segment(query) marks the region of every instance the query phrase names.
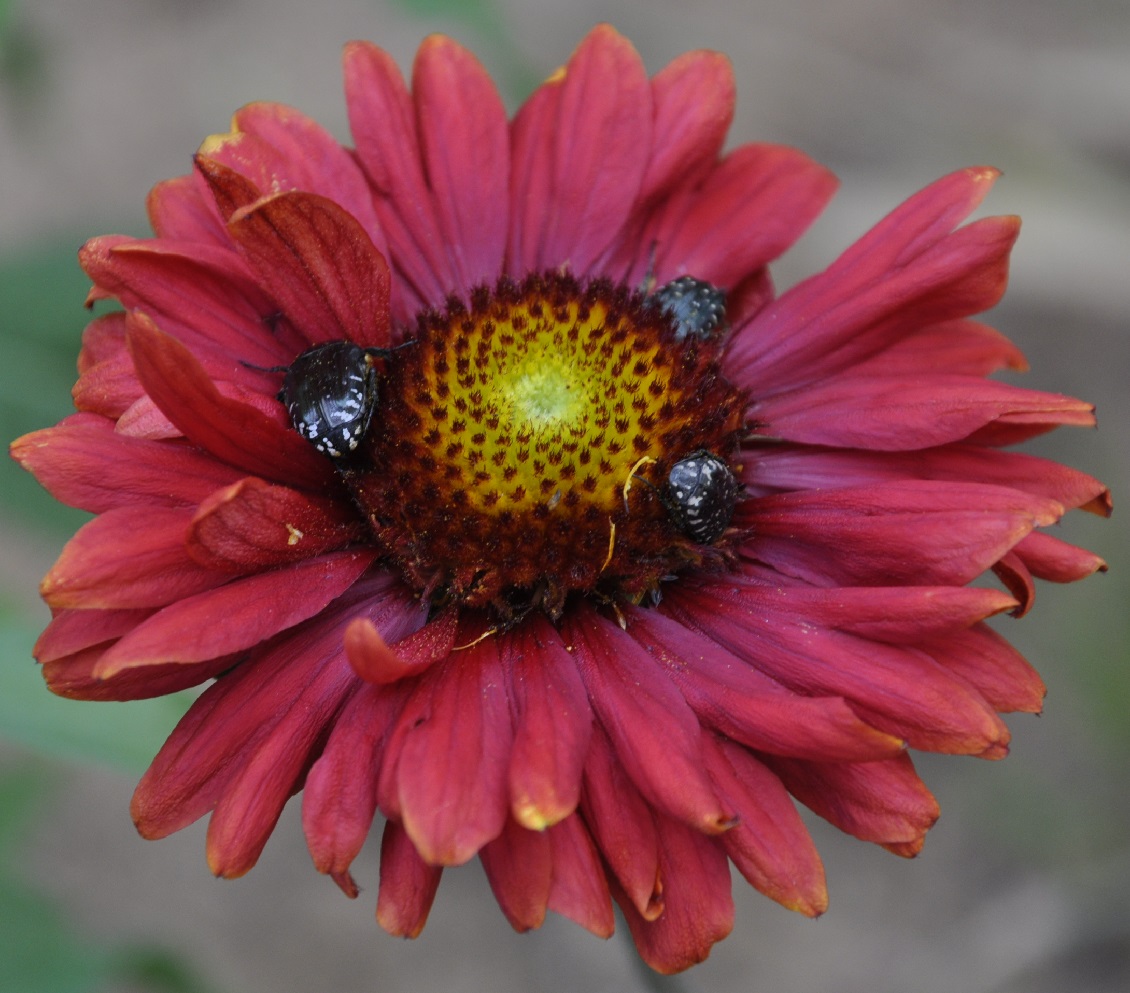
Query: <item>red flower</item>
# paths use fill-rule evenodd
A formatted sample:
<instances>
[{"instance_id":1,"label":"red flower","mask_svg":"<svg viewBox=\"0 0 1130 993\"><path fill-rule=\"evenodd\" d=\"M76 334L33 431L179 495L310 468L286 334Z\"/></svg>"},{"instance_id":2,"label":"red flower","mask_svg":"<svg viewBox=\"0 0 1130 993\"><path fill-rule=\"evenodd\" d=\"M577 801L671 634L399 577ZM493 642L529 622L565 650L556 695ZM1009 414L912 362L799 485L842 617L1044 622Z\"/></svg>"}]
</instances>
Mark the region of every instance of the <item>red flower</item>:
<instances>
[{"instance_id":1,"label":"red flower","mask_svg":"<svg viewBox=\"0 0 1130 993\"><path fill-rule=\"evenodd\" d=\"M823 871L793 797L854 836L914 856L938 813L905 748L1002 758L1009 735L997 712L1040 710L1044 685L985 618L1031 607L1035 578L1073 582L1104 564L1045 530L1071 508L1108 513L1108 491L1088 475L1003 447L1060 426L1093 424L1090 405L985 378L1025 364L1015 346L972 316L1001 298L1017 219L998 216L959 226L993 184L993 169L958 171L910 198L822 273L775 297L765 267L801 234L833 192L831 174L791 148L754 144L721 154L734 100L730 67L718 54L690 52L650 80L629 42L600 26L508 122L493 85L471 54L439 36L420 47L409 92L387 54L363 42L346 47L345 76L354 152L292 109L255 103L201 147L193 174L158 184L148 200L155 238L97 237L81 250L94 301L115 297L125 308L96 318L85 332L73 417L14 442L12 454L60 500L98 515L69 542L41 589L55 616L35 649L54 693L92 700L150 697L210 681L136 790L132 812L143 836L162 837L211 812L207 857L217 875L238 876L254 865L288 797L303 789L303 822L316 867L355 896L350 868L379 810L385 819L377 918L394 935L421 931L443 868L480 856L502 910L517 930L539 926L548 907L608 936L615 898L647 963L670 972L700 961L733 924L728 861L774 901L811 916L827 907ZM373 419L356 450L331 459L296 431L278 398L284 368L315 344L342 341L365 347L325 382L295 373L290 391L314 391L313 436L347 407L347 372L356 372ZM650 292L684 273L726 291L725 322L682 327ZM992 569L1009 592L967 584ZM667 481L673 469L691 474L686 491Z\"/></svg>"}]
</instances>

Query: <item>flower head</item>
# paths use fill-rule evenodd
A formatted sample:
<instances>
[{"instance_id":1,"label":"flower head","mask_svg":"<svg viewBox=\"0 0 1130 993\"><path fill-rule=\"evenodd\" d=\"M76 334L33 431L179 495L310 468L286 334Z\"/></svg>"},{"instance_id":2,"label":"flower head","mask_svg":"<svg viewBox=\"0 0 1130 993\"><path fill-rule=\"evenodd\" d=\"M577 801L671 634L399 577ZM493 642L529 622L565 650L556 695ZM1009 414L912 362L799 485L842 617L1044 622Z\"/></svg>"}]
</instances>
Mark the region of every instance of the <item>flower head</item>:
<instances>
[{"instance_id":1,"label":"flower head","mask_svg":"<svg viewBox=\"0 0 1130 993\"><path fill-rule=\"evenodd\" d=\"M97 514L69 543L41 586L54 617L35 648L51 690L94 700L149 697L209 682L137 786L132 813L143 836L162 837L209 813L208 862L218 875L237 876L253 867L287 799L297 790L314 865L355 896L351 866L379 810L385 820L377 916L394 935L422 930L443 869L480 856L503 913L519 931L538 926L550 908L605 936L618 901L644 960L666 972L701 961L732 926L729 862L771 899L811 916L827 907L823 870L793 798L851 834L905 856L917 854L939 808L916 774L906 748L1000 758L1009 743L999 712L1040 710L1045 689L1035 671L984 620L1031 607L1035 577L1065 583L1104 567L1100 559L1046 532L1070 508L1109 512L1107 490L1088 475L1004 447L1062 425L1093 424L1089 404L985 378L1025 364L1017 348L974 316L1001 297L1018 220L995 216L959 226L992 186L994 169L967 169L939 180L896 209L824 271L777 296L765 268L815 219L836 185L827 171L792 148L749 144L721 153L735 98L728 63L715 53L690 52L649 80L631 44L600 26L508 122L493 84L470 54L445 37L425 41L407 87L387 54L364 42L346 47L345 72L353 151L293 109L254 103L201 146L192 174L158 184L148 199L154 238L96 237L80 253L96 301L115 297L125 308L96 317L84 333L73 417L14 442L13 453L58 499ZM991 570L1005 589L968 584Z\"/></svg>"}]
</instances>

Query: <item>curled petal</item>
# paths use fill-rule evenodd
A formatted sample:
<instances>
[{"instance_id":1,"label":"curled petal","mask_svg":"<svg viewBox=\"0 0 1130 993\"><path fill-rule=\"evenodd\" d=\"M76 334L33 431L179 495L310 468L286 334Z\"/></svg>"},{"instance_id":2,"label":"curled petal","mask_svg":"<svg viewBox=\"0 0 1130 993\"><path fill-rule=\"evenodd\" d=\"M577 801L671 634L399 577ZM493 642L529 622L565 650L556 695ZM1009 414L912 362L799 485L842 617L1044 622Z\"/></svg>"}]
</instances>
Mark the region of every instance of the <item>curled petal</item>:
<instances>
[{"instance_id":1,"label":"curled petal","mask_svg":"<svg viewBox=\"0 0 1130 993\"><path fill-rule=\"evenodd\" d=\"M343 547L362 537L363 529L352 509L345 503L311 495L253 478L245 478L211 494L196 510L186 534L187 550L193 560L210 568L232 572L247 572L306 560Z\"/></svg>"},{"instance_id":2,"label":"curled petal","mask_svg":"<svg viewBox=\"0 0 1130 993\"><path fill-rule=\"evenodd\" d=\"M197 686L229 669L241 660L236 656L225 656L193 664L173 666L162 664L133 668L105 678L95 674L104 652L100 646L44 661L42 668L43 677L49 689L56 695L70 699L96 701L120 701L155 698Z\"/></svg>"},{"instance_id":3,"label":"curled petal","mask_svg":"<svg viewBox=\"0 0 1130 993\"><path fill-rule=\"evenodd\" d=\"M264 286L293 325L312 343L347 339L365 347L389 347L389 302L390 278L387 263L359 222L334 202L315 194L294 191L269 195L237 211L228 220L228 230Z\"/></svg>"},{"instance_id":4,"label":"curled petal","mask_svg":"<svg viewBox=\"0 0 1130 993\"><path fill-rule=\"evenodd\" d=\"M1042 579L1062 583L1075 582L1097 572L1107 572L1107 564L1101 557L1043 532L1032 532L1019 542L1014 550L1015 554L1033 574Z\"/></svg>"},{"instance_id":5,"label":"curled petal","mask_svg":"<svg viewBox=\"0 0 1130 993\"><path fill-rule=\"evenodd\" d=\"M364 618L357 619L347 627L344 642L351 666L361 679L378 686L393 683L422 673L433 664L447 657L453 648L458 618L457 611L446 611L391 647L384 640L375 626Z\"/></svg>"}]
</instances>

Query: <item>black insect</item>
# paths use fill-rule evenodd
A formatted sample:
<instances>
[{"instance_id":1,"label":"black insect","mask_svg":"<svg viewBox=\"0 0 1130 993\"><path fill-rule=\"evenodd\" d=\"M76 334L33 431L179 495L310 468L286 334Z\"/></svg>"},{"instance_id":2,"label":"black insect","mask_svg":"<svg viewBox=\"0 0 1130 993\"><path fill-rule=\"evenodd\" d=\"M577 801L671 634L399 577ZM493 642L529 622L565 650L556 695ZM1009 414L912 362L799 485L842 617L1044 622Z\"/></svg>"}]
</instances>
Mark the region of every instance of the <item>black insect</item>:
<instances>
[{"instance_id":1,"label":"black insect","mask_svg":"<svg viewBox=\"0 0 1130 993\"><path fill-rule=\"evenodd\" d=\"M356 449L367 432L377 401L377 373L373 359L390 357L390 349L363 347L348 341L334 341L313 346L300 354L285 370L286 374L278 398L286 407L296 430L319 451L335 459L343 458Z\"/></svg>"},{"instance_id":2,"label":"black insect","mask_svg":"<svg viewBox=\"0 0 1130 993\"><path fill-rule=\"evenodd\" d=\"M726 330L726 292L712 284L688 275L677 278L658 288L650 297L674 320L676 340L681 342L689 337L707 341L717 338Z\"/></svg>"},{"instance_id":3,"label":"black insect","mask_svg":"<svg viewBox=\"0 0 1130 993\"><path fill-rule=\"evenodd\" d=\"M663 501L673 522L684 535L698 544L709 545L722 535L730 523L737 503L740 487L735 475L725 461L705 449L700 449L676 462L669 472L663 496Z\"/></svg>"}]
</instances>

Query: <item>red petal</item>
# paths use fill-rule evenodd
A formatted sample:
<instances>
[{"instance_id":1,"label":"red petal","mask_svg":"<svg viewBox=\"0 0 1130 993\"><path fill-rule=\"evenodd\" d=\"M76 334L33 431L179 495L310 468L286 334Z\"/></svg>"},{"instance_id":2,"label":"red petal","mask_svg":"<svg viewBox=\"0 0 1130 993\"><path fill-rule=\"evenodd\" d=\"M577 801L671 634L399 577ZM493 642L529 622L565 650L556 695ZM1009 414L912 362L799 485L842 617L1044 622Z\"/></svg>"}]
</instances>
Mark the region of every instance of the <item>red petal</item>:
<instances>
[{"instance_id":1,"label":"red petal","mask_svg":"<svg viewBox=\"0 0 1130 993\"><path fill-rule=\"evenodd\" d=\"M187 557L184 540L191 514L187 510L136 506L110 510L84 525L64 548L61 555L42 582L40 593L51 607L112 608L158 607L216 586L226 580L224 574L197 565Z\"/></svg>"},{"instance_id":2,"label":"red petal","mask_svg":"<svg viewBox=\"0 0 1130 993\"><path fill-rule=\"evenodd\" d=\"M463 864L504 829L508 809L506 774L513 734L496 642L490 637L432 667L421 678L419 686L405 708L397 728L403 740L389 748L389 757L395 755L399 810L405 827L424 860L437 865Z\"/></svg>"},{"instance_id":3,"label":"red petal","mask_svg":"<svg viewBox=\"0 0 1130 993\"><path fill-rule=\"evenodd\" d=\"M652 121L651 91L641 59L629 42L608 25L598 25L578 46L563 73L546 82L545 87L560 87L560 95L551 103L556 111L552 118L519 114L514 128L533 127L540 133L530 142L546 154L551 188L547 197L533 199L515 187L511 201L511 227L526 228L530 213L541 214L539 243L522 246L523 257L509 259L511 272L568 265L576 274L586 274L627 220L642 183L651 149ZM518 150L528 140L515 135L514 170L521 169L525 152ZM524 108L547 109L546 102L539 101Z\"/></svg>"},{"instance_id":4,"label":"red petal","mask_svg":"<svg viewBox=\"0 0 1130 993\"><path fill-rule=\"evenodd\" d=\"M245 478L210 495L196 511L186 535L187 551L194 561L217 570L247 572L303 561L343 547L362 538L363 525L354 509L346 503L302 493L284 486L276 486L254 478Z\"/></svg>"},{"instance_id":5,"label":"red petal","mask_svg":"<svg viewBox=\"0 0 1130 993\"><path fill-rule=\"evenodd\" d=\"M709 170L720 153L733 116L735 91L732 67L728 58L720 53L708 51L692 51L678 57L662 69L651 81L652 102L654 109L654 135L652 152L641 187L640 201L665 193L666 188L675 184L686 184Z\"/></svg>"},{"instance_id":6,"label":"red petal","mask_svg":"<svg viewBox=\"0 0 1130 993\"><path fill-rule=\"evenodd\" d=\"M937 802L918 777L908 755L872 763L810 763L781 759L770 759L768 764L780 776L790 793L815 812L843 831L862 840L889 846L909 846L900 850L899 854L912 854L921 848L926 833L941 814Z\"/></svg>"},{"instance_id":7,"label":"red petal","mask_svg":"<svg viewBox=\"0 0 1130 993\"><path fill-rule=\"evenodd\" d=\"M350 42L344 49L345 90L350 126L356 144L358 160L368 176L380 222L388 240L389 254L402 277L394 281L393 313L398 321L410 321L422 306L437 306L456 288L454 275L449 272L435 207L424 176L414 106L395 61L385 52L368 42Z\"/></svg>"},{"instance_id":8,"label":"red petal","mask_svg":"<svg viewBox=\"0 0 1130 993\"><path fill-rule=\"evenodd\" d=\"M1028 365L1019 349L1002 334L989 326L972 320L963 319L940 323L914 331L877 354L853 367L852 375L915 376L925 371L983 377L1004 368L1027 372Z\"/></svg>"},{"instance_id":9,"label":"red petal","mask_svg":"<svg viewBox=\"0 0 1130 993\"><path fill-rule=\"evenodd\" d=\"M333 469L294 431L270 419L249 405L224 398L188 349L158 329L146 316L130 314L128 341L139 379L156 405L194 444L248 473L289 485L301 485L319 492L325 489L333 478Z\"/></svg>"},{"instance_id":10,"label":"red petal","mask_svg":"<svg viewBox=\"0 0 1130 993\"><path fill-rule=\"evenodd\" d=\"M663 912L659 874L658 835L653 812L627 775L603 729L598 724L594 729L585 766L582 799L583 816L610 870L639 914L651 920Z\"/></svg>"},{"instance_id":11,"label":"red petal","mask_svg":"<svg viewBox=\"0 0 1130 993\"><path fill-rule=\"evenodd\" d=\"M806 444L895 451L916 450L973 439L980 430L991 425L1041 425L1045 431L1056 425L1093 426L1094 405L1059 394L1044 393L977 378L923 373L918 376L842 376L750 404L750 415L760 434Z\"/></svg>"},{"instance_id":12,"label":"red petal","mask_svg":"<svg viewBox=\"0 0 1130 993\"><path fill-rule=\"evenodd\" d=\"M868 761L901 752L903 741L866 725L840 698L800 696L710 641L654 611L634 609L628 614L629 632L670 674L701 722L759 751L812 759Z\"/></svg>"},{"instance_id":13,"label":"red petal","mask_svg":"<svg viewBox=\"0 0 1130 993\"><path fill-rule=\"evenodd\" d=\"M508 129L505 108L489 75L471 53L446 37L432 34L418 49L412 79L422 153L442 246L446 248L450 270L456 282L448 288L465 296L475 285L496 280L501 271L509 218L506 211L510 174Z\"/></svg>"},{"instance_id":14,"label":"red petal","mask_svg":"<svg viewBox=\"0 0 1130 993\"><path fill-rule=\"evenodd\" d=\"M390 648L374 625L363 619L353 621L345 631L345 646L351 666L360 678L375 685L382 685L419 675L433 664L447 657L453 648L458 618L458 611L448 610Z\"/></svg>"},{"instance_id":15,"label":"red petal","mask_svg":"<svg viewBox=\"0 0 1130 993\"><path fill-rule=\"evenodd\" d=\"M732 822L731 813L722 806L704 770L700 726L693 711L669 677L644 650L616 626L586 607L571 613L563 629L588 692L594 712L610 738L620 761L648 801L701 831L716 833L726 829Z\"/></svg>"},{"instance_id":16,"label":"red petal","mask_svg":"<svg viewBox=\"0 0 1130 993\"><path fill-rule=\"evenodd\" d=\"M423 930L442 875L442 869L428 864L420 857L403 827L396 822L388 821L385 826L381 847L381 873L376 915L378 923L389 934L400 937L416 938Z\"/></svg>"},{"instance_id":17,"label":"red petal","mask_svg":"<svg viewBox=\"0 0 1130 993\"><path fill-rule=\"evenodd\" d=\"M791 689L806 695L846 697L865 722L907 740L912 747L962 754L981 754L996 750L1007 738L1008 730L976 690L918 652L823 628L804 619L768 611L765 602L742 589L717 588L707 593L688 587L675 598L666 599L663 608L685 624L695 628Z\"/></svg>"},{"instance_id":18,"label":"red petal","mask_svg":"<svg viewBox=\"0 0 1130 993\"><path fill-rule=\"evenodd\" d=\"M946 233L973 205L963 198L952 211L942 202L940 214L931 209L918 219L905 215L924 194L918 194L847 251L824 272L799 283L734 334L728 359L733 368L750 370L739 381L760 396L819 380L867 358L921 326L982 313L998 302L1006 287L1009 253L1019 231L1019 219L1008 217L986 218ZM926 220L926 228L918 229L918 220Z\"/></svg>"},{"instance_id":19,"label":"red petal","mask_svg":"<svg viewBox=\"0 0 1130 993\"><path fill-rule=\"evenodd\" d=\"M945 667L975 687L996 711L1040 713L1046 689L1038 674L1019 652L1000 635L985 625L979 624L970 629L925 643L922 647Z\"/></svg>"},{"instance_id":20,"label":"red petal","mask_svg":"<svg viewBox=\"0 0 1130 993\"><path fill-rule=\"evenodd\" d=\"M983 483L1007 486L1054 500L1068 508L1078 507L1110 516L1109 490L1093 477L1050 460L1019 453L967 445L953 445L908 453L824 450L783 445L769 449L758 449L755 456L744 461L743 483L754 489L816 489L837 488L911 478Z\"/></svg>"},{"instance_id":21,"label":"red petal","mask_svg":"<svg viewBox=\"0 0 1130 993\"><path fill-rule=\"evenodd\" d=\"M96 646L105 645L116 640L133 629L153 613L151 609L121 610L95 610L66 609L56 611L51 621L36 642L32 654L42 664Z\"/></svg>"},{"instance_id":22,"label":"red petal","mask_svg":"<svg viewBox=\"0 0 1130 993\"><path fill-rule=\"evenodd\" d=\"M1107 572L1107 564L1102 558L1045 533L1033 531L1018 543L1013 552L1040 579L1061 583L1074 582L1100 571Z\"/></svg>"},{"instance_id":23,"label":"red petal","mask_svg":"<svg viewBox=\"0 0 1130 993\"><path fill-rule=\"evenodd\" d=\"M104 652L101 645L47 661L43 665L43 676L51 692L69 699L96 701L122 701L160 697L196 686L231 668L240 660L232 655L191 665L179 666L158 665L135 668L107 679L94 675Z\"/></svg>"},{"instance_id":24,"label":"red petal","mask_svg":"<svg viewBox=\"0 0 1130 993\"><path fill-rule=\"evenodd\" d=\"M573 812L579 800L582 774L592 730L592 710L575 662L548 621L533 616L514 629L500 636L499 646L504 666L508 671L515 718L515 738L510 758L509 783L512 816L526 828L539 831L564 819Z\"/></svg>"},{"instance_id":25,"label":"red petal","mask_svg":"<svg viewBox=\"0 0 1130 993\"><path fill-rule=\"evenodd\" d=\"M484 846L479 854L493 893L507 919L516 931L523 932L540 927L544 920L549 896L553 869L551 844L546 833L523 828L510 817L499 836Z\"/></svg>"},{"instance_id":26,"label":"red petal","mask_svg":"<svg viewBox=\"0 0 1130 993\"><path fill-rule=\"evenodd\" d=\"M125 669L161 662L180 664L201 661L247 649L321 612L357 580L374 559L374 551L337 553L230 582L225 585L179 601L163 609L131 631L106 652L95 673L104 679Z\"/></svg>"},{"instance_id":27,"label":"red petal","mask_svg":"<svg viewBox=\"0 0 1130 993\"><path fill-rule=\"evenodd\" d=\"M68 419L55 427L27 434L11 444L11 455L60 501L95 514L136 503L172 507L194 505L218 488L236 481L239 472L188 446L129 438L115 432L110 421L99 418Z\"/></svg>"},{"instance_id":28,"label":"red petal","mask_svg":"<svg viewBox=\"0 0 1130 993\"><path fill-rule=\"evenodd\" d=\"M202 354L209 352L218 357L210 371L232 380L258 381L253 365L274 365L280 361L279 349L264 325L264 317L273 307L238 254L229 247L167 241L162 239L141 240L112 236L89 240L80 251L81 266L102 290L118 298L127 310L142 310L161 328Z\"/></svg>"},{"instance_id":29,"label":"red petal","mask_svg":"<svg viewBox=\"0 0 1130 993\"><path fill-rule=\"evenodd\" d=\"M194 176L186 175L162 181L151 189L147 199L147 211L150 223L156 235L162 239L191 242L210 243L220 246L228 244L227 235L212 202L203 196Z\"/></svg>"},{"instance_id":30,"label":"red petal","mask_svg":"<svg viewBox=\"0 0 1130 993\"><path fill-rule=\"evenodd\" d=\"M775 495L746 503L739 509L734 522L753 530L747 553L783 573L820 586L964 585L987 569L1035 527L1055 522L1064 510L1058 503L1003 487L923 481L902 481L881 485Z\"/></svg>"},{"instance_id":31,"label":"red petal","mask_svg":"<svg viewBox=\"0 0 1130 993\"><path fill-rule=\"evenodd\" d=\"M658 919L650 921L640 916L634 905L616 894L641 958L653 969L664 974L677 973L706 959L714 943L726 937L732 929L734 909L731 893L729 863L718 839L706 837L676 821L659 818L661 873L664 883L665 909Z\"/></svg>"},{"instance_id":32,"label":"red petal","mask_svg":"<svg viewBox=\"0 0 1130 993\"><path fill-rule=\"evenodd\" d=\"M579 816L573 814L546 830L552 848L553 870L549 904L550 909L567 917L599 937L607 938L613 933L615 924L608 883L598 850Z\"/></svg>"},{"instance_id":33,"label":"red petal","mask_svg":"<svg viewBox=\"0 0 1130 993\"><path fill-rule=\"evenodd\" d=\"M657 243L656 270L662 280L671 275L687 273L730 289L780 255L794 243L820 213L836 189L837 181L832 173L795 149L767 144L747 144L729 153L700 186L676 197L658 211L643 235L643 244Z\"/></svg>"},{"instance_id":34,"label":"red petal","mask_svg":"<svg viewBox=\"0 0 1130 993\"><path fill-rule=\"evenodd\" d=\"M723 848L747 881L762 893L786 907L812 917L822 914L827 908L828 898L823 867L815 845L781 781L749 752L725 740L719 740L708 751L711 773L719 789L738 813L738 824L719 839Z\"/></svg>"},{"instance_id":35,"label":"red petal","mask_svg":"<svg viewBox=\"0 0 1130 993\"><path fill-rule=\"evenodd\" d=\"M345 339L370 348L389 346L389 272L387 263L359 222L333 201L314 194L294 191L270 195L236 211L228 222L228 230L264 286L288 318L311 343Z\"/></svg>"},{"instance_id":36,"label":"red petal","mask_svg":"<svg viewBox=\"0 0 1130 993\"><path fill-rule=\"evenodd\" d=\"M564 70L559 70L537 89L518 110L511 125L511 173L507 270L511 272L537 271L547 212L540 207L550 202L552 185L553 123L557 116L561 100L561 84Z\"/></svg>"},{"instance_id":37,"label":"red petal","mask_svg":"<svg viewBox=\"0 0 1130 993\"><path fill-rule=\"evenodd\" d=\"M1014 617L1024 616L1034 603L1035 595L1034 581L1023 561L1013 550L1004 555L993 565L992 570L1010 592L1015 599L1016 606L1012 613Z\"/></svg>"},{"instance_id":38,"label":"red petal","mask_svg":"<svg viewBox=\"0 0 1130 993\"><path fill-rule=\"evenodd\" d=\"M381 691L363 688L353 695L336 720L321 756L315 761L306 778L302 801L302 823L309 850L318 871L343 879L349 879L349 867L360 851L369 833L377 807L377 783L384 744L408 694L400 687ZM382 865L382 886L385 880Z\"/></svg>"}]
</instances>

